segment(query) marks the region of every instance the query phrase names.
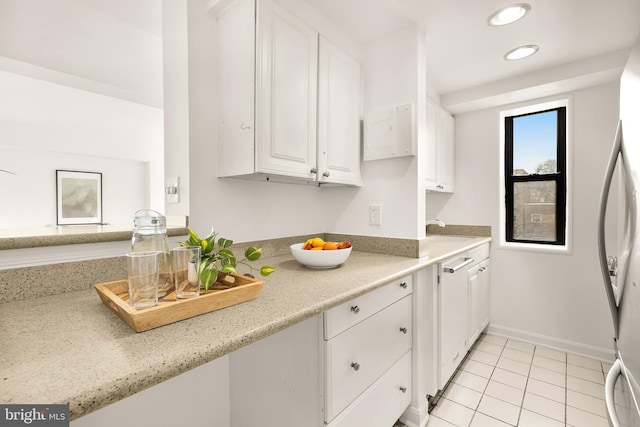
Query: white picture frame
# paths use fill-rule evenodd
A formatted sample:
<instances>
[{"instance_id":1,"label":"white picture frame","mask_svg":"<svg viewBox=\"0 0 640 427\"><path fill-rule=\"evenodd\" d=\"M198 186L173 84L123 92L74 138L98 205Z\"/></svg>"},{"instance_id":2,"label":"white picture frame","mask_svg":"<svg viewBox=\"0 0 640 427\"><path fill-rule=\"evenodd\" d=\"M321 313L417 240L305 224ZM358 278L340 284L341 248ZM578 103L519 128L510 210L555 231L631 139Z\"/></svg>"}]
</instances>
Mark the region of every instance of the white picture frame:
<instances>
[{"instance_id":1,"label":"white picture frame","mask_svg":"<svg viewBox=\"0 0 640 427\"><path fill-rule=\"evenodd\" d=\"M102 224L102 173L96 172L89 172L62 170L56 170L57 225L64 225L89 224Z\"/></svg>"}]
</instances>

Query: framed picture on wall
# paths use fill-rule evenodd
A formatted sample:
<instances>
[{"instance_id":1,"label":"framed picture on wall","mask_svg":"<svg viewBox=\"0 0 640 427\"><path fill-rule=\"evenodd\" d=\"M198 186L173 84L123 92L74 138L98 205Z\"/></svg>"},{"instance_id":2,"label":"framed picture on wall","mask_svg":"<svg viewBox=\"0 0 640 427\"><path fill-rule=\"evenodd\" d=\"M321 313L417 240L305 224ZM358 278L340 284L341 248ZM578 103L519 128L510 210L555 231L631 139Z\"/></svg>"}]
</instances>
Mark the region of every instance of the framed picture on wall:
<instances>
[{"instance_id":1,"label":"framed picture on wall","mask_svg":"<svg viewBox=\"0 0 640 427\"><path fill-rule=\"evenodd\" d=\"M102 223L102 174L95 172L86 172L62 170L56 170L57 221L57 225L89 224L98 224Z\"/></svg>"}]
</instances>

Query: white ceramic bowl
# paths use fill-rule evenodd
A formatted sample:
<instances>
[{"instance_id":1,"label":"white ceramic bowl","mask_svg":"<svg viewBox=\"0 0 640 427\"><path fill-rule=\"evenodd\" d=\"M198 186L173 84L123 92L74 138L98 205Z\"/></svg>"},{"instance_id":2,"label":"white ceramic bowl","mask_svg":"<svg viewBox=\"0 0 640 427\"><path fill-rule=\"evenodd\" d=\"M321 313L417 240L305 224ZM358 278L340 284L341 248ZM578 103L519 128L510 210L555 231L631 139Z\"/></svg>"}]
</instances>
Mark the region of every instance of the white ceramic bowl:
<instances>
[{"instance_id":1,"label":"white ceramic bowl","mask_svg":"<svg viewBox=\"0 0 640 427\"><path fill-rule=\"evenodd\" d=\"M324 269L337 267L345 262L349 258L352 248L332 250L303 250L303 243L298 243L290 246L291 251L295 259L304 266L311 268Z\"/></svg>"}]
</instances>

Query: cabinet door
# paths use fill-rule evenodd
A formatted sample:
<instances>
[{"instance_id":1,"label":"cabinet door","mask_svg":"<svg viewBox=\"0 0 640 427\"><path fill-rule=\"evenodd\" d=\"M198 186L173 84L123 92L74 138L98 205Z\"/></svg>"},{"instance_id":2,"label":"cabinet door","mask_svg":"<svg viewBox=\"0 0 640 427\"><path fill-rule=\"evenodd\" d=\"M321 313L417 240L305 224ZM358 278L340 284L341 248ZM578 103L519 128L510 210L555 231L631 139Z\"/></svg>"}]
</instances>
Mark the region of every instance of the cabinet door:
<instances>
[{"instance_id":1,"label":"cabinet door","mask_svg":"<svg viewBox=\"0 0 640 427\"><path fill-rule=\"evenodd\" d=\"M480 309L481 303L482 271L481 267L478 265L469 270L468 277L468 317L469 321L468 336L468 346L471 347L480 335Z\"/></svg>"},{"instance_id":2,"label":"cabinet door","mask_svg":"<svg viewBox=\"0 0 640 427\"><path fill-rule=\"evenodd\" d=\"M440 122L439 155L439 176L438 181L442 187L441 191L452 193L454 189L455 146L455 121L453 117L444 110L440 110L439 115Z\"/></svg>"},{"instance_id":3,"label":"cabinet door","mask_svg":"<svg viewBox=\"0 0 640 427\"><path fill-rule=\"evenodd\" d=\"M322 183L336 183L361 186L360 167L360 64L351 57L332 44L325 38L320 35L319 44L318 100L318 159L317 180Z\"/></svg>"},{"instance_id":4,"label":"cabinet door","mask_svg":"<svg viewBox=\"0 0 640 427\"><path fill-rule=\"evenodd\" d=\"M479 285L478 321L480 332L482 332L488 325L490 321L490 259L486 259L480 263L481 273L481 279Z\"/></svg>"},{"instance_id":5,"label":"cabinet door","mask_svg":"<svg viewBox=\"0 0 640 427\"><path fill-rule=\"evenodd\" d=\"M431 100L427 99L427 115L426 120L427 130L425 174L426 180L426 189L432 191L452 193L454 189L455 142L455 119Z\"/></svg>"},{"instance_id":6,"label":"cabinet door","mask_svg":"<svg viewBox=\"0 0 640 427\"><path fill-rule=\"evenodd\" d=\"M256 96L258 124L257 135L256 172L314 179L316 175L311 172L316 166L316 138L318 33L290 13L271 1L267 0L258 2L258 28L257 85Z\"/></svg>"},{"instance_id":7,"label":"cabinet door","mask_svg":"<svg viewBox=\"0 0 640 427\"><path fill-rule=\"evenodd\" d=\"M217 75L218 98L217 173L221 177L250 174L255 172L255 161L254 140L255 122L254 118L255 108L255 0L236 0L221 11L216 17Z\"/></svg>"},{"instance_id":8,"label":"cabinet door","mask_svg":"<svg viewBox=\"0 0 640 427\"><path fill-rule=\"evenodd\" d=\"M427 99L426 118L426 126L427 130L426 141L426 161L425 165L426 187L429 190L437 190L438 180L438 166L439 160L438 145L439 131L438 127L439 123L439 106L429 99Z\"/></svg>"}]
</instances>

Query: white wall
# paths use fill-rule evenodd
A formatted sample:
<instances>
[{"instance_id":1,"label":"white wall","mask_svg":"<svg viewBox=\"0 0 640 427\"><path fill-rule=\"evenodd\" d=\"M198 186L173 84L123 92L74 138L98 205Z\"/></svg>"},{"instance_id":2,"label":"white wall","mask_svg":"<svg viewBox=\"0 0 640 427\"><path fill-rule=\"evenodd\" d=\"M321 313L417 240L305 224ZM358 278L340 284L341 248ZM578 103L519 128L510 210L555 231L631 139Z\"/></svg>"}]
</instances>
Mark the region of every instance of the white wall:
<instances>
[{"instance_id":1,"label":"white wall","mask_svg":"<svg viewBox=\"0 0 640 427\"><path fill-rule=\"evenodd\" d=\"M324 191L324 204L332 207L327 213L327 231L365 235L408 238L414 239L424 237L424 192L420 190L418 174L419 154L412 156L362 162L361 167L363 187L359 189L328 189ZM364 114L391 106L413 103L415 107L416 119L424 117L426 96L420 96L425 75L420 72L424 69L424 35L415 25L411 25L363 46ZM370 226L368 220L369 205L381 205L382 226ZM414 132L417 147L425 136L424 122L416 120Z\"/></svg>"},{"instance_id":2,"label":"white wall","mask_svg":"<svg viewBox=\"0 0 640 427\"><path fill-rule=\"evenodd\" d=\"M500 199L498 200L500 142L499 111L517 106L512 105L456 115L456 193L451 196L428 194L427 199L427 214L454 223L491 225L494 241L492 248L492 299L491 303L492 327L495 331L584 353L603 357L612 347L612 324L602 283L597 251L596 228L599 193L618 118L619 83L612 83L572 92L573 110L573 246L573 254L560 255L500 249L498 245Z\"/></svg>"}]
</instances>

